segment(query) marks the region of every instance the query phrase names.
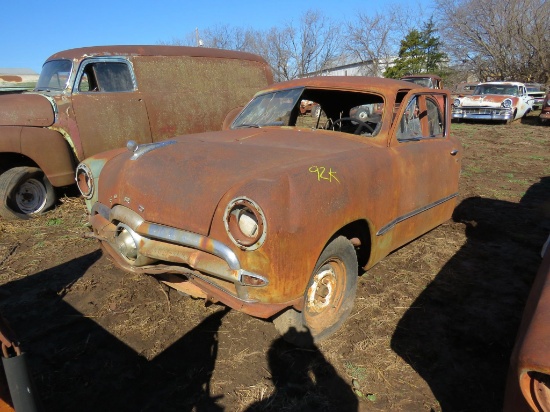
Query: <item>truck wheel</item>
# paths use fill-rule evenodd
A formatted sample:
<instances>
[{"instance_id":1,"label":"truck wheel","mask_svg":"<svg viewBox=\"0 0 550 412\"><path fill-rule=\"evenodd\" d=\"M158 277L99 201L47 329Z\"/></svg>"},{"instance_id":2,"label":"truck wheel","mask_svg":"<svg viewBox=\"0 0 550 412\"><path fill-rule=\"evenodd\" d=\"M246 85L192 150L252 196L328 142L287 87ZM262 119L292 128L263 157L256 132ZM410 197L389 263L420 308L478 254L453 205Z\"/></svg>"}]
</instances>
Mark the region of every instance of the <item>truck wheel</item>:
<instances>
[{"instance_id":1,"label":"truck wheel","mask_svg":"<svg viewBox=\"0 0 550 412\"><path fill-rule=\"evenodd\" d=\"M15 167L4 172L0 177L0 216L6 219L26 219L39 214L47 210L52 207L56 199L55 191L48 179L40 169L32 167Z\"/></svg>"},{"instance_id":2,"label":"truck wheel","mask_svg":"<svg viewBox=\"0 0 550 412\"><path fill-rule=\"evenodd\" d=\"M304 310L299 312L292 308L288 309L273 320L275 327L285 340L297 346L306 347L321 341L336 331L348 317L353 307L357 287L358 269L357 255L353 246L349 240L344 237L338 237L328 244L319 258L304 295Z\"/></svg>"}]
</instances>

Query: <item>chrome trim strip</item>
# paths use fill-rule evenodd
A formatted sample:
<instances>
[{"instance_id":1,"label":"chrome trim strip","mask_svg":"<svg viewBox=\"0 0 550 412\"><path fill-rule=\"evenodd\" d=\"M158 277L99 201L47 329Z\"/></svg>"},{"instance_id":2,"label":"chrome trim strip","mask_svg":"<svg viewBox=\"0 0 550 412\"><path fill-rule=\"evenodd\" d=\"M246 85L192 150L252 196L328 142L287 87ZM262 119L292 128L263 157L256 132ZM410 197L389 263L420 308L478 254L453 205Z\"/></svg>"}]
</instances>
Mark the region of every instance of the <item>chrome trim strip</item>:
<instances>
[{"instance_id":1,"label":"chrome trim strip","mask_svg":"<svg viewBox=\"0 0 550 412\"><path fill-rule=\"evenodd\" d=\"M208 238L204 236L174 228L153 223L147 223L146 230L141 230L140 226L133 229L138 233L158 240L162 240L205 251L213 254L221 258L226 261L231 269L237 271L241 269L238 259L232 250L222 243Z\"/></svg>"},{"instance_id":2,"label":"chrome trim strip","mask_svg":"<svg viewBox=\"0 0 550 412\"><path fill-rule=\"evenodd\" d=\"M134 153L130 158L130 160L136 160L140 157L149 152L156 149L171 145L177 142L174 140L164 141L155 143L151 143L138 145L135 141L130 140L127 145L128 150Z\"/></svg>"},{"instance_id":3,"label":"chrome trim strip","mask_svg":"<svg viewBox=\"0 0 550 412\"><path fill-rule=\"evenodd\" d=\"M454 193L444 198L423 207L406 214L402 216L397 218L381 228L376 234L378 236L384 235L386 233L399 223L428 210L439 205L448 201L458 196L458 193Z\"/></svg>"}]
</instances>

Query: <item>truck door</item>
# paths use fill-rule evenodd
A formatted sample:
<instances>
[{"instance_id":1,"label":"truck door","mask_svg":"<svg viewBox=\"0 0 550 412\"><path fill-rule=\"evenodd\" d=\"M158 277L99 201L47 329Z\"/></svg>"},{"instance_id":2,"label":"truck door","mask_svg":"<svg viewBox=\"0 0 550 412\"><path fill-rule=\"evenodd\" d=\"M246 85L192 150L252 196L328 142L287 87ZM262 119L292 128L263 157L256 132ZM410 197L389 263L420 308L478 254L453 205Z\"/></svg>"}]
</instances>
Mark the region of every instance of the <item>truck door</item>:
<instances>
[{"instance_id":1,"label":"truck door","mask_svg":"<svg viewBox=\"0 0 550 412\"><path fill-rule=\"evenodd\" d=\"M139 144L151 142L151 135L146 107L141 94L138 89L131 65L127 60L120 58L94 58L84 60L80 67L76 78L72 96L72 102L83 150L84 157L88 157L97 153L108 150L123 147L130 140L134 140Z\"/></svg>"}]
</instances>

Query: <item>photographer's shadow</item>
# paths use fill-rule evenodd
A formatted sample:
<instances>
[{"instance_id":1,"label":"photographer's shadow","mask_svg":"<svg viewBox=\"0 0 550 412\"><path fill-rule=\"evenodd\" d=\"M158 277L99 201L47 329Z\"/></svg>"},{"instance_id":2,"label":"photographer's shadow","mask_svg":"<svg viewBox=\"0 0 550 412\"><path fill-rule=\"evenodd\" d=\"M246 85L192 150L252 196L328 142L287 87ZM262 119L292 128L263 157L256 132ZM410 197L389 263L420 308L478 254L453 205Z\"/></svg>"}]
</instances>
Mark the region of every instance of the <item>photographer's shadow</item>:
<instances>
[{"instance_id":1,"label":"photographer's shadow","mask_svg":"<svg viewBox=\"0 0 550 412\"><path fill-rule=\"evenodd\" d=\"M310 341L306 348L299 348L287 343L283 337L274 340L268 352L268 362L273 383L275 387L272 395L253 404L248 408L246 412L291 411L303 412L314 411L330 411L349 412L358 410L358 401L350 386L344 381L315 345L309 331L297 332L292 328L288 333L294 335L303 335L299 340L303 342Z\"/></svg>"}]
</instances>

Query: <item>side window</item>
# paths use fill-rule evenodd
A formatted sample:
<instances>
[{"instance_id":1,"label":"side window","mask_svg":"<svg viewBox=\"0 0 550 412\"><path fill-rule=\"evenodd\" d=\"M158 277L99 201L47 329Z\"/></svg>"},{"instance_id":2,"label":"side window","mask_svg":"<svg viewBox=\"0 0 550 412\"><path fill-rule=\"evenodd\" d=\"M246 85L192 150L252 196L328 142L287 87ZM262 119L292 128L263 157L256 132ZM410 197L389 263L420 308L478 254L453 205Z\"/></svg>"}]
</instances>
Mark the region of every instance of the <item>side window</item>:
<instances>
[{"instance_id":1,"label":"side window","mask_svg":"<svg viewBox=\"0 0 550 412\"><path fill-rule=\"evenodd\" d=\"M437 101L433 97L413 96L408 102L404 113L400 121L397 133L397 141L415 141L427 138L442 137L444 132L444 117Z\"/></svg>"},{"instance_id":2,"label":"side window","mask_svg":"<svg viewBox=\"0 0 550 412\"><path fill-rule=\"evenodd\" d=\"M419 99L418 96L413 96L407 104L406 109L400 121L397 133L397 137L398 141L418 140L422 137L422 133L420 119Z\"/></svg>"},{"instance_id":3,"label":"side window","mask_svg":"<svg viewBox=\"0 0 550 412\"><path fill-rule=\"evenodd\" d=\"M92 62L87 64L84 69L77 88L81 92L125 92L134 90L134 86L129 66L125 63L121 62Z\"/></svg>"},{"instance_id":4,"label":"side window","mask_svg":"<svg viewBox=\"0 0 550 412\"><path fill-rule=\"evenodd\" d=\"M429 131L429 137L441 136L443 133L443 117L438 105L437 102L431 99L426 100L428 122L429 128L428 133Z\"/></svg>"}]
</instances>

